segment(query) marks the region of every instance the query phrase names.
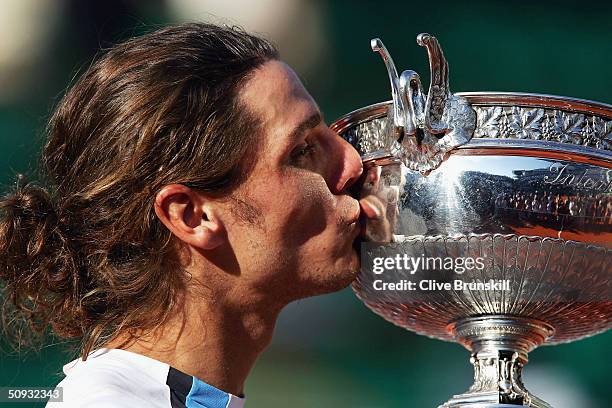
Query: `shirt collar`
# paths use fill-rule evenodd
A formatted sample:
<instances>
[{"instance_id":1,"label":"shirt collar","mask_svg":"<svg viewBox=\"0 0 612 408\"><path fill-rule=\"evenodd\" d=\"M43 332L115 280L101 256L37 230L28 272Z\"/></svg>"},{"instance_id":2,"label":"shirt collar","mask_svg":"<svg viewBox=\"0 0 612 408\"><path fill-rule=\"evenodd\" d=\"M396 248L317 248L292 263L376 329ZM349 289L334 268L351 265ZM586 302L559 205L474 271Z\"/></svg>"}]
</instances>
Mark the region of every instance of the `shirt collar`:
<instances>
[{"instance_id":1,"label":"shirt collar","mask_svg":"<svg viewBox=\"0 0 612 408\"><path fill-rule=\"evenodd\" d=\"M63 371L67 375L78 366L100 359L115 359L129 362L130 365L148 374L159 373L155 378L166 378L165 382L170 389L170 397L174 406L192 408L243 408L246 400L244 397L239 397L221 390L193 376L184 373L172 367L167 364L143 355L119 349L102 348L94 351L88 355L87 362L80 359L74 360L64 366Z\"/></svg>"}]
</instances>

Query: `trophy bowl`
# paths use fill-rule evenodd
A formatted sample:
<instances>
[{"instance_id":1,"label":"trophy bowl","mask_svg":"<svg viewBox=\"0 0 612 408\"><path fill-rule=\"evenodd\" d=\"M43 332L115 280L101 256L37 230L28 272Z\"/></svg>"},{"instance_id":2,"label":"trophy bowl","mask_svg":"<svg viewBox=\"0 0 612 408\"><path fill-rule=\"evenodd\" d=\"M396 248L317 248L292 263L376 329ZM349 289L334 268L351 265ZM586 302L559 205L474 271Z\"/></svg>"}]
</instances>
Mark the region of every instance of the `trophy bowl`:
<instances>
[{"instance_id":1,"label":"trophy bowl","mask_svg":"<svg viewBox=\"0 0 612 408\"><path fill-rule=\"evenodd\" d=\"M460 343L470 351L475 381L467 392L455 396L439 407L551 407L527 391L520 377L529 352L540 345L570 342L608 330L612 325L612 105L578 99L538 94L477 92L451 94L448 85L448 66L436 37L421 33L416 41L428 51L432 79L427 94L423 91L418 74L407 69L399 76L392 59L380 40L372 40L372 48L382 56L389 76L393 99L354 111L333 123L331 127L360 152L364 167L363 183L356 195L375 199L382 217L366 221L366 242L361 244L362 268L352 288L367 307L392 323L425 336Z\"/></svg>"}]
</instances>

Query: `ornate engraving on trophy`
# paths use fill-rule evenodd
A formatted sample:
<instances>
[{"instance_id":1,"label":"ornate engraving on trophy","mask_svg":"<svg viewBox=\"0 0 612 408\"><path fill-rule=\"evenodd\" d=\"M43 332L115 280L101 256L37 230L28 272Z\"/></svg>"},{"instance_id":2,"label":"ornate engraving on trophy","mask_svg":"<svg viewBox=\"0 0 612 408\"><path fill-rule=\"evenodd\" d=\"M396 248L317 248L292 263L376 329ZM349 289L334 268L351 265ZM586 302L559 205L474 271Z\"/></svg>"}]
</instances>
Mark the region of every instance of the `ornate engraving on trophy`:
<instances>
[{"instance_id":1,"label":"ornate engraving on trophy","mask_svg":"<svg viewBox=\"0 0 612 408\"><path fill-rule=\"evenodd\" d=\"M612 192L612 169L592 169L588 168L578 173L568 164L554 163L549 168L551 175L544 176L543 180L545 184L568 186L603 192Z\"/></svg>"},{"instance_id":2,"label":"ornate engraving on trophy","mask_svg":"<svg viewBox=\"0 0 612 408\"><path fill-rule=\"evenodd\" d=\"M612 150L612 121L596 116L562 111L557 109L529 108L517 106L474 106L477 117L476 128L474 132L474 138L511 138L553 141L593 147L604 150Z\"/></svg>"}]
</instances>

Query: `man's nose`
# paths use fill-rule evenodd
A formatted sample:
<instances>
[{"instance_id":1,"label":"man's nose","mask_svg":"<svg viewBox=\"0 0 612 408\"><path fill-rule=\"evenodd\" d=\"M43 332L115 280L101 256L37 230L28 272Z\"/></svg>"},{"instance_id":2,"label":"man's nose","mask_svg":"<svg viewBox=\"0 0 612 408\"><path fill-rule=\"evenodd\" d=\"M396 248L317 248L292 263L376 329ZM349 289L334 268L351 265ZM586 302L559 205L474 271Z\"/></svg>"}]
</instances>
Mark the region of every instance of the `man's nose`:
<instances>
[{"instance_id":1,"label":"man's nose","mask_svg":"<svg viewBox=\"0 0 612 408\"><path fill-rule=\"evenodd\" d=\"M354 147L332 130L333 136L333 140L330 157L331 159L329 164L332 169L331 173L331 177L328 181L330 191L335 194L339 194L344 192L350 188L359 178L363 171L362 162L359 154Z\"/></svg>"}]
</instances>

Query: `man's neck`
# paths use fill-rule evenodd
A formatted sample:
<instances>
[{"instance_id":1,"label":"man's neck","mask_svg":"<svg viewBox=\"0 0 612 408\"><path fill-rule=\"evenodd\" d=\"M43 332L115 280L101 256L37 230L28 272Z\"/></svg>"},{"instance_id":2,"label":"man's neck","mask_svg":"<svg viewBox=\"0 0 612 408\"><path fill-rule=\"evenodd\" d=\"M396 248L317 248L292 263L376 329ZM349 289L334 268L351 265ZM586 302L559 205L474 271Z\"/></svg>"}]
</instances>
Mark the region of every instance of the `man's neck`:
<instances>
[{"instance_id":1,"label":"man's neck","mask_svg":"<svg viewBox=\"0 0 612 408\"><path fill-rule=\"evenodd\" d=\"M156 331L124 344L120 340L109 343L107 347L114 347L141 354L165 363L187 374L192 375L221 390L239 396L243 395L245 381L257 358L270 343L278 315L281 310L281 306L271 306L229 307L218 302L206 303L185 302L186 307Z\"/></svg>"}]
</instances>

